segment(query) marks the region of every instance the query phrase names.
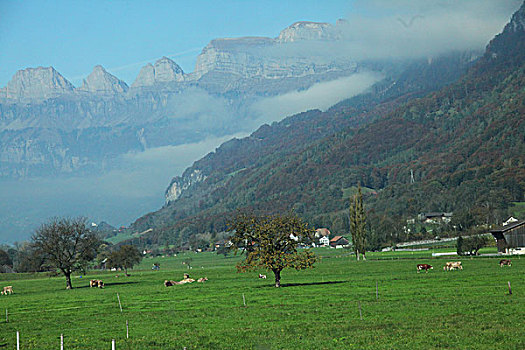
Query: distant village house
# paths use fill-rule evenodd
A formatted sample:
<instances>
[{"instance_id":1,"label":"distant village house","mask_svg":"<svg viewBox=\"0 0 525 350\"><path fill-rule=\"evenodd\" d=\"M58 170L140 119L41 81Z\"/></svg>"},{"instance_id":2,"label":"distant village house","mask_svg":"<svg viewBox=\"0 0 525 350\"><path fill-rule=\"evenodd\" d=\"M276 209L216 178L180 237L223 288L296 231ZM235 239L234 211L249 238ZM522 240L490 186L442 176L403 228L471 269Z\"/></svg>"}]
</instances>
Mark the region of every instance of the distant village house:
<instances>
[{"instance_id":1,"label":"distant village house","mask_svg":"<svg viewBox=\"0 0 525 350\"><path fill-rule=\"evenodd\" d=\"M327 228L318 228L320 229L316 229L315 236L316 240L317 240L320 247L326 247L330 245L330 241L329 237L331 233L330 232Z\"/></svg>"},{"instance_id":2,"label":"distant village house","mask_svg":"<svg viewBox=\"0 0 525 350\"><path fill-rule=\"evenodd\" d=\"M419 214L418 218L421 222L429 224L448 223L451 221L453 213L451 212L448 213L444 212L428 212L430 213L425 213Z\"/></svg>"},{"instance_id":3,"label":"distant village house","mask_svg":"<svg viewBox=\"0 0 525 350\"><path fill-rule=\"evenodd\" d=\"M342 236L336 236L330 240L330 247L340 249L338 248L343 248L349 245L349 241L345 238Z\"/></svg>"}]
</instances>

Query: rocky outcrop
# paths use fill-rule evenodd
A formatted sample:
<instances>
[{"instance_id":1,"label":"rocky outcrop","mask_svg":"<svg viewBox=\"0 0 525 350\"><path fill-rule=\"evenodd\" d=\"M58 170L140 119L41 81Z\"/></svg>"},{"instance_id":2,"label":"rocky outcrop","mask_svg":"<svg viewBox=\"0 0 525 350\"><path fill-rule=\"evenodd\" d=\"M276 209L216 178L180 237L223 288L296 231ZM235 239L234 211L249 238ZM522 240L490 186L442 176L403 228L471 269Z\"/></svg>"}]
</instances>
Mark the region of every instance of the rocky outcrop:
<instances>
[{"instance_id":1,"label":"rocky outcrop","mask_svg":"<svg viewBox=\"0 0 525 350\"><path fill-rule=\"evenodd\" d=\"M281 31L276 40L280 43L289 43L304 40L336 40L341 38L337 33L333 25L327 23L313 22L301 21L293 24Z\"/></svg>"},{"instance_id":2,"label":"rocky outcrop","mask_svg":"<svg viewBox=\"0 0 525 350\"><path fill-rule=\"evenodd\" d=\"M127 92L128 88L127 84L121 80L106 71L101 65L96 65L90 75L84 80L82 86L77 90L81 91L94 93L101 94L114 94L123 93Z\"/></svg>"},{"instance_id":3,"label":"rocky outcrop","mask_svg":"<svg viewBox=\"0 0 525 350\"><path fill-rule=\"evenodd\" d=\"M70 93L74 91L74 86L58 72L52 67L38 67L36 68L28 68L23 70L19 70L8 83L5 89L5 97L9 99L24 100L45 99L55 97L66 93Z\"/></svg>"},{"instance_id":4,"label":"rocky outcrop","mask_svg":"<svg viewBox=\"0 0 525 350\"><path fill-rule=\"evenodd\" d=\"M194 78L198 79L209 72L232 74L242 77L251 77L257 75L263 75L264 63L264 59L259 55L260 51L273 44L273 39L261 37L244 37L242 38L224 38L212 40L202 51L197 60L194 72Z\"/></svg>"},{"instance_id":5,"label":"rocky outcrop","mask_svg":"<svg viewBox=\"0 0 525 350\"><path fill-rule=\"evenodd\" d=\"M164 57L156 61L154 65L148 64L141 69L135 81L132 85L132 87L138 87L151 86L160 83L179 82L184 81L184 73L180 66L178 65L172 60L166 57Z\"/></svg>"},{"instance_id":6,"label":"rocky outcrop","mask_svg":"<svg viewBox=\"0 0 525 350\"><path fill-rule=\"evenodd\" d=\"M349 66L356 64L351 59L345 56L336 57L319 52L306 52L300 48L287 46L295 42L312 38L319 40L326 38L336 38L327 30L322 33L314 31L310 33L304 26L308 27L313 22L299 22L300 25L282 35L282 40L262 37L250 37L230 39L217 39L210 42L203 50L197 59L195 70L192 76L196 79L200 79L208 74L229 76L230 81L236 79L277 79L301 77L334 71L348 70ZM315 28L323 28L324 24L313 23Z\"/></svg>"},{"instance_id":7,"label":"rocky outcrop","mask_svg":"<svg viewBox=\"0 0 525 350\"><path fill-rule=\"evenodd\" d=\"M191 172L183 174L182 178L178 176L172 180L165 193L165 200L166 204L177 200L182 194L186 190L192 186L200 182L205 181L206 177L201 170L197 169L193 169Z\"/></svg>"}]
</instances>

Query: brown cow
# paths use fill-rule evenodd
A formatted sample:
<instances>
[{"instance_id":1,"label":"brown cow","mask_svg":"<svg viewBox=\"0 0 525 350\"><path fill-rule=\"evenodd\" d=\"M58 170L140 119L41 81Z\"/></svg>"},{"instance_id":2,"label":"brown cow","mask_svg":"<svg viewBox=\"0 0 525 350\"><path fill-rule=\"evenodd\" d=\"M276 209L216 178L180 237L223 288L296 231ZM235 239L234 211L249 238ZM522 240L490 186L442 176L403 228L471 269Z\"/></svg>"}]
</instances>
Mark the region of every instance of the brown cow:
<instances>
[{"instance_id":1,"label":"brown cow","mask_svg":"<svg viewBox=\"0 0 525 350\"><path fill-rule=\"evenodd\" d=\"M93 287L104 288L104 284L103 281L99 280L90 280L90 288Z\"/></svg>"},{"instance_id":2,"label":"brown cow","mask_svg":"<svg viewBox=\"0 0 525 350\"><path fill-rule=\"evenodd\" d=\"M510 259L502 259L501 261L500 259L499 265L500 263L500 267L507 266L511 267L512 266L511 261Z\"/></svg>"},{"instance_id":3,"label":"brown cow","mask_svg":"<svg viewBox=\"0 0 525 350\"><path fill-rule=\"evenodd\" d=\"M418 271L425 270L427 274L429 272L427 271L434 268L431 265L427 264L417 264L417 270L418 274L420 272Z\"/></svg>"},{"instance_id":4,"label":"brown cow","mask_svg":"<svg viewBox=\"0 0 525 350\"><path fill-rule=\"evenodd\" d=\"M461 261L458 261L454 262L447 262L444 267L443 269L448 271L456 269L463 269Z\"/></svg>"},{"instance_id":5,"label":"brown cow","mask_svg":"<svg viewBox=\"0 0 525 350\"><path fill-rule=\"evenodd\" d=\"M2 295L13 294L13 290L12 286L7 286L3 287L3 289L1 293Z\"/></svg>"}]
</instances>

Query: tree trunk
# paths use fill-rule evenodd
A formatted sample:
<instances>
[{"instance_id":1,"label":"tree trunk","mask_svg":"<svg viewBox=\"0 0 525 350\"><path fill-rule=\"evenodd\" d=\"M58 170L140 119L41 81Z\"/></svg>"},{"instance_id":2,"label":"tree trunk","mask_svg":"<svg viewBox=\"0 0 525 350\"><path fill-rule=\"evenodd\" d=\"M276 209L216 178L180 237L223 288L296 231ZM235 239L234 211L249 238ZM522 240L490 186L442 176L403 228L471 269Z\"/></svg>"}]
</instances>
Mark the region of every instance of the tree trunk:
<instances>
[{"instance_id":1,"label":"tree trunk","mask_svg":"<svg viewBox=\"0 0 525 350\"><path fill-rule=\"evenodd\" d=\"M71 272L63 271L65 272L63 272L66 278L66 289L72 289L73 287L72 288L71 276Z\"/></svg>"},{"instance_id":2,"label":"tree trunk","mask_svg":"<svg viewBox=\"0 0 525 350\"><path fill-rule=\"evenodd\" d=\"M275 287L278 288L281 286L280 283L280 274L281 270L273 270L273 271L275 275Z\"/></svg>"}]
</instances>

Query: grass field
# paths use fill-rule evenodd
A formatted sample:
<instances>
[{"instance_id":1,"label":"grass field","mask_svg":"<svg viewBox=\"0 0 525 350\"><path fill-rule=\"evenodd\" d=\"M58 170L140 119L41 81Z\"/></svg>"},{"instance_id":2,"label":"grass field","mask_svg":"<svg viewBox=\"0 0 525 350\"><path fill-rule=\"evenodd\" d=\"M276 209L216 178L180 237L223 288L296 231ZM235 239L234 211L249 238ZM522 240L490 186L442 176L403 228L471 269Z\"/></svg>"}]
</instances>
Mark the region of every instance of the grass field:
<instances>
[{"instance_id":1,"label":"grass field","mask_svg":"<svg viewBox=\"0 0 525 350\"><path fill-rule=\"evenodd\" d=\"M74 290L66 290L64 277L45 277L41 275L0 275L1 286L12 285L16 294L0 297L0 348L16 349L16 331L20 331L21 349L59 349L60 334L64 334L64 349L111 349L111 340L116 339L116 349L260 349L525 349L525 259L513 258L513 267L500 268L497 258L463 258L464 271L445 272L442 268L446 259L430 259L431 252L370 253L369 258L383 259L357 262L344 250L321 249L316 252L322 258L314 269L304 271L284 270L282 277L283 288L275 289L269 273L267 281L256 278L259 272L237 273L234 267L237 257L225 258L212 253L189 253L175 257L146 259L127 277L115 277L115 273L93 273L73 280ZM181 263L188 255L192 257L192 277L208 276L208 282L166 288L163 284L164 279L180 280L187 268ZM428 273L416 273L416 263L430 263L436 267ZM105 289L88 288L91 278L100 278L107 284ZM152 262L160 263L161 271L151 271ZM8 309L9 322L5 324L4 309ZM126 320L129 325L129 339L126 339ZM117 292L122 304L122 313L118 305ZM512 296L508 290L508 281L512 284ZM376 300L376 282L379 294Z\"/></svg>"}]
</instances>

